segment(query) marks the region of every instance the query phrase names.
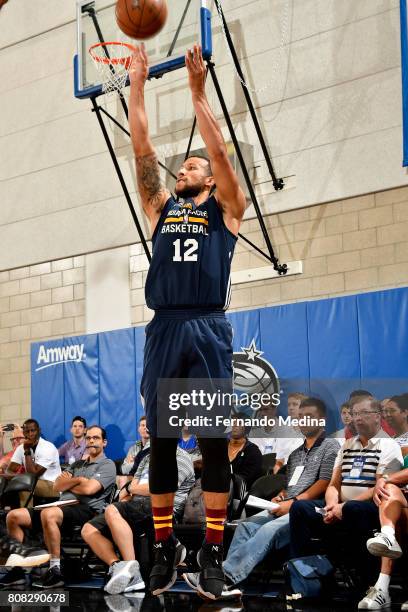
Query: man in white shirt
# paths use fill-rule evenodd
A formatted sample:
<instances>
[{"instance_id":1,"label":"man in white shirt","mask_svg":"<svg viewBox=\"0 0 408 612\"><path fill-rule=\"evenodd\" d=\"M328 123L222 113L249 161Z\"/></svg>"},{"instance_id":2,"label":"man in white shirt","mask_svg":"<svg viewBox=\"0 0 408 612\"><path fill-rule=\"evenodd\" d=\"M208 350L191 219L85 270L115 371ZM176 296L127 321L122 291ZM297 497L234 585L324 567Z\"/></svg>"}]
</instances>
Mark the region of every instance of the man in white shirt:
<instances>
[{"instance_id":1,"label":"man in white shirt","mask_svg":"<svg viewBox=\"0 0 408 612\"><path fill-rule=\"evenodd\" d=\"M53 484L56 479L61 473L58 450L53 444L40 437L41 431L38 422L34 419L29 418L23 424L23 433L25 437L23 443L17 447L12 457L5 476L13 476L21 465L23 465L27 473L35 474L38 478L34 494L40 497L55 497L55 493L53 489ZM29 496L29 492L20 492L20 505L24 506Z\"/></svg>"},{"instance_id":2,"label":"man in white shirt","mask_svg":"<svg viewBox=\"0 0 408 612\"><path fill-rule=\"evenodd\" d=\"M276 421L276 425L267 425L264 427L253 427L250 432L249 437L249 441L257 445L263 455L275 453L276 457L275 465L273 471L275 474L286 463L291 452L303 444L304 438L300 431L293 428L287 425L278 425L277 406L271 405L261 407L256 413L255 418L258 419L265 417L272 422Z\"/></svg>"}]
</instances>

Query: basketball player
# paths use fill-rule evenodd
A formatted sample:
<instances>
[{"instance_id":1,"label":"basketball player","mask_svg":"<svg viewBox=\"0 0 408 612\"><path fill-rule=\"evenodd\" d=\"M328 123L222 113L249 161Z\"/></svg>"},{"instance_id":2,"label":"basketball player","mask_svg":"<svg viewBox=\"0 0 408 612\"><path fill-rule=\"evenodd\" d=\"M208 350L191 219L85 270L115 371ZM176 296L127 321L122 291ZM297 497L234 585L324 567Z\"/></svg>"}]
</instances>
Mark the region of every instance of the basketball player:
<instances>
[{"instance_id":1,"label":"basketball player","mask_svg":"<svg viewBox=\"0 0 408 612\"><path fill-rule=\"evenodd\" d=\"M245 208L245 198L227 154L226 146L219 126L211 110L205 94L205 67L200 47L196 45L186 56L189 85L199 130L207 149L209 159L195 156L187 158L178 172L175 190L179 200L174 199L160 181L158 160L149 135L144 98L144 88L148 73L148 60L143 45L135 51L129 74L130 80L129 121L136 162L137 181L143 209L151 225L153 253L145 289L147 306L155 311L154 317L147 327L141 390L144 397L148 428L151 435L151 455L149 481L155 530L154 563L150 578L150 589L156 596L171 587L177 576L176 567L185 558L186 550L174 537L172 527L173 500L177 485L176 451L178 439L157 437L157 380L165 378L207 378L232 379L232 329L224 315L230 299L230 267L238 232ZM206 509L207 528L204 542L198 554L200 568L199 591L214 600L220 596L225 585L222 567L223 552L222 546L230 479L227 439L202 437L199 441L203 459L202 484ZM216 195L211 195L216 183Z\"/></svg>"}]
</instances>

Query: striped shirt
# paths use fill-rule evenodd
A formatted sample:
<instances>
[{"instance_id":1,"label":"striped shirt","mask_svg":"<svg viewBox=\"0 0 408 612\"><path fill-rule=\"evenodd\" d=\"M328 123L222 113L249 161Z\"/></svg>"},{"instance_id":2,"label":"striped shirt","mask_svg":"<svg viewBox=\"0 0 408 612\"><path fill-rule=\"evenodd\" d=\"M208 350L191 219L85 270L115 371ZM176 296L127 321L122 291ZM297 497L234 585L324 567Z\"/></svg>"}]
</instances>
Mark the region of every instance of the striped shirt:
<instances>
[{"instance_id":1,"label":"striped shirt","mask_svg":"<svg viewBox=\"0 0 408 612\"><path fill-rule=\"evenodd\" d=\"M390 474L400 470L403 464L402 454L399 445L379 429L376 437L370 438L366 446L362 446L359 436L347 439L338 453L334 468L341 467L341 501L353 500L370 488L374 487L378 476L384 474Z\"/></svg>"},{"instance_id":2,"label":"striped shirt","mask_svg":"<svg viewBox=\"0 0 408 612\"><path fill-rule=\"evenodd\" d=\"M324 434L317 439L312 447L309 450L304 443L290 454L287 463L287 471L286 475L287 483L287 498L292 498L302 493L319 480L331 480L334 463L339 449L339 444L335 439L326 437ZM296 483L289 485L297 466L304 466L302 473Z\"/></svg>"},{"instance_id":3,"label":"striped shirt","mask_svg":"<svg viewBox=\"0 0 408 612\"><path fill-rule=\"evenodd\" d=\"M178 472L178 487L175 493L174 504L174 510L175 514L180 514L184 507L188 494L195 482L194 468L191 455L178 447L176 456ZM134 478L138 478L140 483L147 483L148 481L149 466L150 460L150 453L148 453L142 460L135 474ZM166 470L166 466L164 465L162 470Z\"/></svg>"}]
</instances>

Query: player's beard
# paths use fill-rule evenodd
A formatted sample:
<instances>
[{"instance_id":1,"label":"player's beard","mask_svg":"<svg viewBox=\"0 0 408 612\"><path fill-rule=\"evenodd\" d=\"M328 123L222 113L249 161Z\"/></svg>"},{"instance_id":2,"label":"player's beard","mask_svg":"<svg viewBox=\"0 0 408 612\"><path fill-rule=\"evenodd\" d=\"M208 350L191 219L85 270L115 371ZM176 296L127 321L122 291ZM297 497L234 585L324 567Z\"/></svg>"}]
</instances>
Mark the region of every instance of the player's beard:
<instances>
[{"instance_id":1,"label":"player's beard","mask_svg":"<svg viewBox=\"0 0 408 612\"><path fill-rule=\"evenodd\" d=\"M193 185L189 185L185 183L181 183L180 187L176 185L175 190L176 195L185 198L192 198L197 197L201 193L202 189L202 185L197 184Z\"/></svg>"}]
</instances>

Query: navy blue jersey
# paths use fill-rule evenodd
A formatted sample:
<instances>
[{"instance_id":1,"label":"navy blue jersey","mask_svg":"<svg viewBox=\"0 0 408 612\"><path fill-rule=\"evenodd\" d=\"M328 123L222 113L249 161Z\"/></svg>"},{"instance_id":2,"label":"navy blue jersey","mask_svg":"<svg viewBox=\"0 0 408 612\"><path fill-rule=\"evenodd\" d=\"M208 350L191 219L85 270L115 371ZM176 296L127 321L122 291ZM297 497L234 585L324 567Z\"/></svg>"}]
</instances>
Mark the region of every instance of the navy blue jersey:
<instances>
[{"instance_id":1,"label":"navy blue jersey","mask_svg":"<svg viewBox=\"0 0 408 612\"><path fill-rule=\"evenodd\" d=\"M145 288L146 302L148 307L155 310L181 308L227 309L230 299L230 274L231 262L237 238L226 227L220 209L214 196L210 196L205 202L197 206L192 199L177 201L171 196L166 203L152 237L153 252Z\"/></svg>"}]
</instances>

